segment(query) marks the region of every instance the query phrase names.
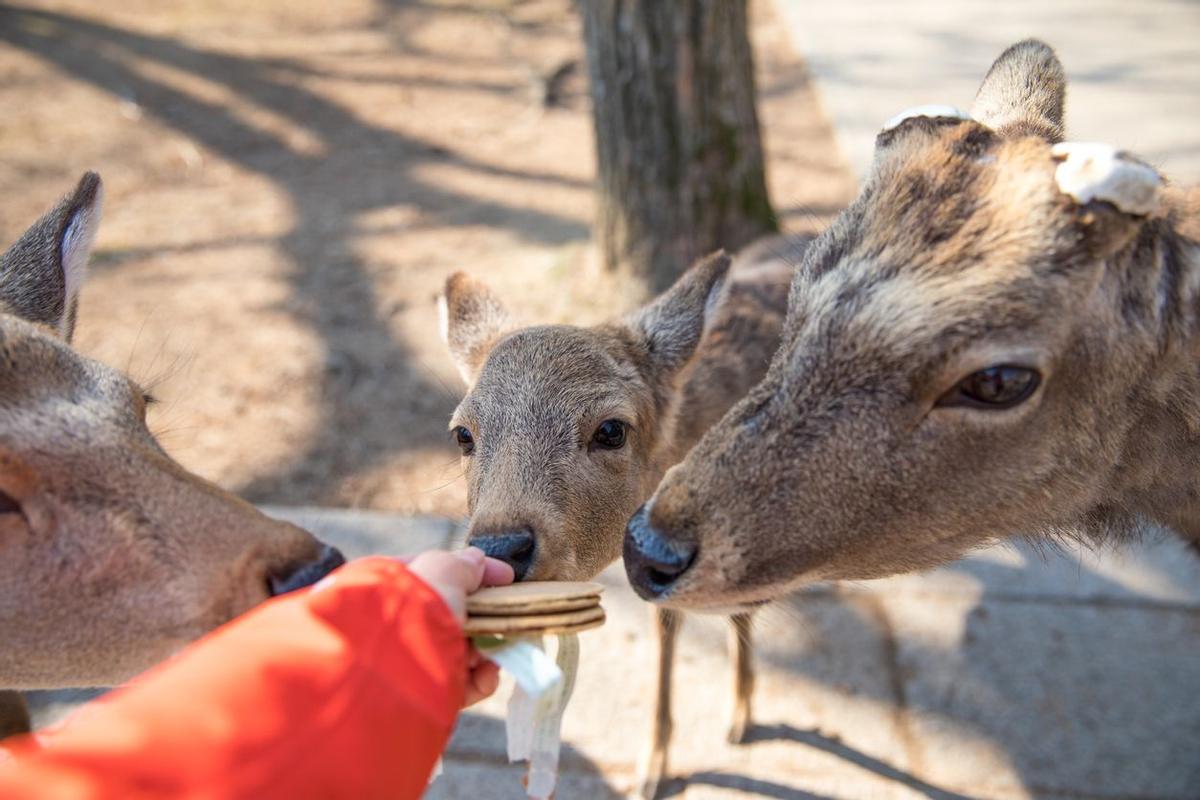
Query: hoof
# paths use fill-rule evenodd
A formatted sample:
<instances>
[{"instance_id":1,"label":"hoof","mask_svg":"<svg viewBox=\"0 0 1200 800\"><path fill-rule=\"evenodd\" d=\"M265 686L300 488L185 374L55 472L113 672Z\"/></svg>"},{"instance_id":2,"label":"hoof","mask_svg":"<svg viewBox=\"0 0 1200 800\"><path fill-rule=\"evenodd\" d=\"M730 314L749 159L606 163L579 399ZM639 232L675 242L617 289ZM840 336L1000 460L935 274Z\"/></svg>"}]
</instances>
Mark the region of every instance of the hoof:
<instances>
[{"instance_id":1,"label":"hoof","mask_svg":"<svg viewBox=\"0 0 1200 800\"><path fill-rule=\"evenodd\" d=\"M745 743L749 732L752 727L752 720L749 713L736 714L727 731L726 739L729 744L737 745Z\"/></svg>"},{"instance_id":2,"label":"hoof","mask_svg":"<svg viewBox=\"0 0 1200 800\"><path fill-rule=\"evenodd\" d=\"M661 776L657 777L647 778L641 781L637 795L640 800L656 800L660 787L662 784Z\"/></svg>"},{"instance_id":3,"label":"hoof","mask_svg":"<svg viewBox=\"0 0 1200 800\"><path fill-rule=\"evenodd\" d=\"M665 753L656 753L651 756L638 782L638 791L636 795L640 800L654 800L667 782L666 778L667 766Z\"/></svg>"}]
</instances>

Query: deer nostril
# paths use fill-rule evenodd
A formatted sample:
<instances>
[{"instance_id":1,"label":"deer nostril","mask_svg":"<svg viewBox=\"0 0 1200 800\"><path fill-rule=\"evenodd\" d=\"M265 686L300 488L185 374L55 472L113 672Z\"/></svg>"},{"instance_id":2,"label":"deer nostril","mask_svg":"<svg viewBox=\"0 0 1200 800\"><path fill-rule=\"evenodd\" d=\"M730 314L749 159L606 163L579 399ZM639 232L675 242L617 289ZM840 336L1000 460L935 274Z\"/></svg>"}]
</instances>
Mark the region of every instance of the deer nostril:
<instances>
[{"instance_id":1,"label":"deer nostril","mask_svg":"<svg viewBox=\"0 0 1200 800\"><path fill-rule=\"evenodd\" d=\"M679 578L694 564L699 548L697 543L667 538L649 523L647 507L643 506L631 519L627 526L623 549L626 572L633 588L643 599L652 600L663 596Z\"/></svg>"},{"instance_id":2,"label":"deer nostril","mask_svg":"<svg viewBox=\"0 0 1200 800\"><path fill-rule=\"evenodd\" d=\"M536 540L531 530L526 529L518 531L474 536L467 543L481 549L486 555L508 563L514 570L515 580L519 581L525 578L531 568L536 552Z\"/></svg>"},{"instance_id":3,"label":"deer nostril","mask_svg":"<svg viewBox=\"0 0 1200 800\"><path fill-rule=\"evenodd\" d=\"M345 563L344 555L335 547L324 545L316 560L305 563L297 567L293 565L281 574L268 576L268 588L271 596L276 596L312 585Z\"/></svg>"}]
</instances>

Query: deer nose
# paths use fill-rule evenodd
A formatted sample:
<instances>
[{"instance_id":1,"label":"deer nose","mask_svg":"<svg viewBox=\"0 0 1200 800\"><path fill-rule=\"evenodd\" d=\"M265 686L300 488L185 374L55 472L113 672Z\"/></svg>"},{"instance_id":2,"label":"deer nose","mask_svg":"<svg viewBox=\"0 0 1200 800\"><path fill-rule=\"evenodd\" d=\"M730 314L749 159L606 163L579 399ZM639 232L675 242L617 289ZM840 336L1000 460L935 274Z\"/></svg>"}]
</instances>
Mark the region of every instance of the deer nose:
<instances>
[{"instance_id":1,"label":"deer nose","mask_svg":"<svg viewBox=\"0 0 1200 800\"><path fill-rule=\"evenodd\" d=\"M535 538L531 530L525 529L518 531L483 535L472 537L467 543L481 549L486 555L508 563L513 568L516 581L523 580L532 565L536 548Z\"/></svg>"},{"instance_id":2,"label":"deer nose","mask_svg":"<svg viewBox=\"0 0 1200 800\"><path fill-rule=\"evenodd\" d=\"M644 504L630 520L627 526L623 547L624 566L631 584L639 596L646 600L654 600L662 597L693 564L699 549L698 543L679 540L669 540L650 523L648 507Z\"/></svg>"},{"instance_id":3,"label":"deer nose","mask_svg":"<svg viewBox=\"0 0 1200 800\"><path fill-rule=\"evenodd\" d=\"M268 585L271 596L278 596L313 584L345 563L345 558L337 548L324 544L318 556L315 560L297 566L293 565L279 575L269 575Z\"/></svg>"}]
</instances>

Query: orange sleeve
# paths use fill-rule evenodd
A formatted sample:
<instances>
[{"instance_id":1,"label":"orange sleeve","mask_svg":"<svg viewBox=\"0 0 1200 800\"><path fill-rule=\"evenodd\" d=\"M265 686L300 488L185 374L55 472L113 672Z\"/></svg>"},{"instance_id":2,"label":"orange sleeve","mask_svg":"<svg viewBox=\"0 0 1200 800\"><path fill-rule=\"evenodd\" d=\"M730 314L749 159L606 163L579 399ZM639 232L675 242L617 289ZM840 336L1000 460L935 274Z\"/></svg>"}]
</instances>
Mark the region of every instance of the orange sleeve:
<instances>
[{"instance_id":1,"label":"orange sleeve","mask_svg":"<svg viewBox=\"0 0 1200 800\"><path fill-rule=\"evenodd\" d=\"M312 589L274 599L220 629L124 688L88 705L40 748L30 737L9 747L15 758L0 766L0 798L11 799L111 800L137 798L242 798L292 800L303 797L417 798L425 790L432 768L447 742L464 696L467 648L460 626L437 594L396 560L372 558L352 562Z\"/></svg>"}]
</instances>

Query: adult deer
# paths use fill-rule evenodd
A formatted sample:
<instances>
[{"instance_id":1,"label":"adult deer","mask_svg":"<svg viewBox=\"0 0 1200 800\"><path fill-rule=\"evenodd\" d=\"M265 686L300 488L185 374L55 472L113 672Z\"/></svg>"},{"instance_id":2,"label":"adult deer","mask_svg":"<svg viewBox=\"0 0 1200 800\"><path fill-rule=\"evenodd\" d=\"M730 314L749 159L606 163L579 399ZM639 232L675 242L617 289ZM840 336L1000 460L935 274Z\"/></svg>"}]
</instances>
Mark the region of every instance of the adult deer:
<instances>
[{"instance_id":1,"label":"adult deer","mask_svg":"<svg viewBox=\"0 0 1200 800\"><path fill-rule=\"evenodd\" d=\"M295 526L268 518L248 504L185 470L163 451L145 425L149 395L124 374L80 354L70 347L78 299L100 215L101 181L88 172L71 195L24 233L0 260L0 688L33 689L116 685L172 654L182 646L273 595L314 582L342 562L341 555ZM13 693L2 693L0 731L13 733L29 724Z\"/></svg>"},{"instance_id":2,"label":"adult deer","mask_svg":"<svg viewBox=\"0 0 1200 800\"><path fill-rule=\"evenodd\" d=\"M1005 50L985 77L971 115L936 106L894 119L878 137L872 172L857 199L809 250L793 281L782 343L764 380L708 432L628 524L624 563L639 594L673 608L744 608L817 580L873 578L940 565L995 539L1079 532L1098 542L1131 537L1146 521L1170 527L1194 544L1200 537L1200 284L1200 192L1167 186L1149 166L1109 146L1061 144L1066 78L1050 47L1028 40Z\"/></svg>"}]
</instances>

